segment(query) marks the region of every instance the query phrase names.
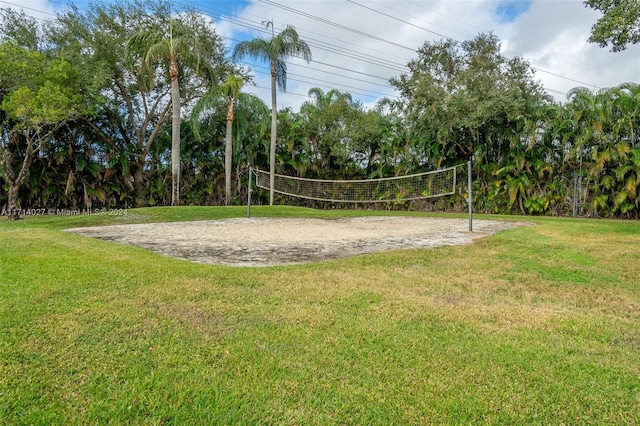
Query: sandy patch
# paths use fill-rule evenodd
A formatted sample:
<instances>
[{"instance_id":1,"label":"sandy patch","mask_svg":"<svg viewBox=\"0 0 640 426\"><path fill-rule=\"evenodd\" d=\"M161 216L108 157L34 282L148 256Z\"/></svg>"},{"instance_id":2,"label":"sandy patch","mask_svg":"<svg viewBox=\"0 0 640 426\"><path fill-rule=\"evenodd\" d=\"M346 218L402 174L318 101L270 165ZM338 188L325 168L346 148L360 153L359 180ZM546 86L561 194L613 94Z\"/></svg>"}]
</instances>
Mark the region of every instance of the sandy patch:
<instances>
[{"instance_id":1,"label":"sandy patch","mask_svg":"<svg viewBox=\"0 0 640 426\"><path fill-rule=\"evenodd\" d=\"M304 218L235 218L222 220L121 225L67 229L71 232L125 244L137 245L161 254L197 262L238 266L268 266L297 264L349 257L374 252L412 248L428 248L446 245L470 244L476 239L507 229L523 225L524 223L487 220L473 220L473 232L468 232L468 219L425 218L396 216L365 217L326 219Z\"/></svg>"}]
</instances>

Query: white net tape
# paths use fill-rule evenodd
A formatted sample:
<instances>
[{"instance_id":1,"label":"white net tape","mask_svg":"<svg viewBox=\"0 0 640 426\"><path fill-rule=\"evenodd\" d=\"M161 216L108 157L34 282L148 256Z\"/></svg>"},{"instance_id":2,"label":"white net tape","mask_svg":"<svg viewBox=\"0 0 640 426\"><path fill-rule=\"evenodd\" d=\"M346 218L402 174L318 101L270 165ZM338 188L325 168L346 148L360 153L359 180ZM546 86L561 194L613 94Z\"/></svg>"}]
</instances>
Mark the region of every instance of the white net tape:
<instances>
[{"instance_id":1,"label":"white net tape","mask_svg":"<svg viewBox=\"0 0 640 426\"><path fill-rule=\"evenodd\" d=\"M362 180L329 180L309 179L275 174L274 179L274 192L290 196L320 201L358 203L387 202L395 202L422 199L455 194L457 171L460 165L448 168L423 173L397 177ZM270 173L257 169L253 169L256 179L256 187L270 190Z\"/></svg>"}]
</instances>

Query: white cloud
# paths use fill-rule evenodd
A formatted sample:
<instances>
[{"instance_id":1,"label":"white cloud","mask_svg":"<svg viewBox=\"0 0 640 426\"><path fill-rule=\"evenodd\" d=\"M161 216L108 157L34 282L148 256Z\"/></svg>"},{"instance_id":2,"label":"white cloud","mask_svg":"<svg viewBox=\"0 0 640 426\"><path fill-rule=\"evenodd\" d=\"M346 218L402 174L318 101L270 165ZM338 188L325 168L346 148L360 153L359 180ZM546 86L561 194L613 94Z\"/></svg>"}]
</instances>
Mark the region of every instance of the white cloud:
<instances>
[{"instance_id":1,"label":"white cloud","mask_svg":"<svg viewBox=\"0 0 640 426\"><path fill-rule=\"evenodd\" d=\"M597 20L598 14L584 6L581 0L533 0L528 8L508 23L497 14L500 1L468 0L386 0L340 0L264 1L254 0L237 16L259 25L262 20L273 19L277 30L286 24L295 26L302 38L312 44L313 60L341 67L333 68L314 63L308 68L300 68L295 61L290 62L289 73L305 76L300 78L312 83L300 83L290 80L289 91L304 94L315 85L327 90L333 87L356 93L370 93L372 97L362 97L363 102L368 103L381 92L393 96L393 91L384 80L399 75L400 69L417 54L404 47L415 49L426 41L440 40L440 35L462 41L471 39L480 32L492 31L502 40L504 53L508 56L520 56L528 60L537 69L536 76L557 100L564 101L566 92L577 86L595 88L612 87L624 82L633 81L640 83L640 46L631 46L626 51L614 53L587 42L591 27ZM290 106L296 109L305 99L298 95L278 93L278 106ZM246 33L248 28L236 27L234 31ZM351 74L343 68L360 72L365 74ZM263 98L268 101L268 90L264 90ZM330 71L341 75L326 74L321 71ZM259 85L268 87L266 80ZM256 73L258 82L263 79Z\"/></svg>"},{"instance_id":2,"label":"white cloud","mask_svg":"<svg viewBox=\"0 0 640 426\"><path fill-rule=\"evenodd\" d=\"M625 51L615 53L588 42L591 27L599 17L598 13L585 7L581 1L535 1L529 11L505 30L505 36L510 41L508 54L525 57L535 67L554 74L538 71L537 76L558 100L566 100L562 94L575 87L584 86L593 89L612 87L625 82L632 81L640 83L640 46L631 46ZM557 77L554 73L566 78Z\"/></svg>"},{"instance_id":3,"label":"white cloud","mask_svg":"<svg viewBox=\"0 0 640 426\"><path fill-rule=\"evenodd\" d=\"M289 61L288 93L278 93L278 107L290 107L297 111L310 87L319 86L326 91L334 88L351 93L367 105L372 105L378 97L395 95L387 80L400 74L408 62L417 56L415 50L425 42L449 37L459 41L469 40L479 33L492 31L502 40L504 55L521 56L538 69L536 76L557 100L564 101L566 92L579 85L595 89L610 87L626 82L640 83L640 45L631 46L627 50L615 53L587 42L591 27L600 15L582 4L582 0L531 0L527 9L510 20L500 16L499 8L514 2L485 0L248 0L243 9L241 1L213 3L209 0L191 0L189 4L205 13L211 14L219 33L231 40L245 39L268 35L258 31L263 20L274 20L276 31L288 24L293 25L311 46L314 60L310 65L298 60ZM0 0L0 7L24 8L25 12L43 19L51 18L55 8L61 8L60 3L43 0ZM246 87L270 104L267 63L254 71L257 85L265 88ZM222 19L218 14L225 4L228 10ZM75 0L80 8L86 7L86 0Z\"/></svg>"}]
</instances>

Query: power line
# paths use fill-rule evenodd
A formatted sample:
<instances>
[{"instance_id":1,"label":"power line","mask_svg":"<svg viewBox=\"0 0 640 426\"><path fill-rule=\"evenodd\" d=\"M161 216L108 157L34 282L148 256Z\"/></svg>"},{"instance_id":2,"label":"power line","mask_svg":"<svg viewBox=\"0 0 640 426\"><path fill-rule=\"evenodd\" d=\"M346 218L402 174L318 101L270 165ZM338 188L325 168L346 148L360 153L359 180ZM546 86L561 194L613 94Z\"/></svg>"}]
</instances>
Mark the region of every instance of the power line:
<instances>
[{"instance_id":1,"label":"power line","mask_svg":"<svg viewBox=\"0 0 640 426\"><path fill-rule=\"evenodd\" d=\"M352 54L344 52L341 53L339 50L328 47L324 47L313 42L307 42L311 47L315 47L322 50L332 53L335 53L347 58L355 59L367 63L392 70L398 72L402 72L406 71L406 68L392 63L383 63L380 59L376 60L372 60L365 57L356 53Z\"/></svg>"},{"instance_id":2,"label":"power line","mask_svg":"<svg viewBox=\"0 0 640 426\"><path fill-rule=\"evenodd\" d=\"M380 92L372 91L343 84L339 84L316 78L311 81L307 80L293 79L290 80L301 82L308 84L316 84L320 86L324 86L322 84L318 84L315 82L324 83L332 83L344 88L351 90L358 90L352 93L362 96L371 97L378 95L386 96L386 94ZM358 53L354 51L354 55L348 55L335 51L333 52L336 53L367 62L374 65L386 66L388 68L393 69L392 67L364 58L357 58ZM246 23L241 23L242 26L256 30L265 31L262 27L255 25L249 21ZM332 73L334 75L356 80L379 86L381 84L351 77L336 73ZM332 50L319 44L315 46L317 48L331 51ZM328 66L335 67L334 65L324 63L316 61L316 63L323 64ZM227 20L233 23L240 23L236 20L228 19ZM62 5L67 6L69 5L61 2L53 2ZM376 78L384 79L386 78L366 74ZM318 70L319 72L330 73L329 71ZM295 94L295 95L308 97L308 95ZM312 68L301 65L297 65L306 68L310 69ZM353 72L355 71L344 68L344 70ZM39 12L35 8L30 10ZM15 6L19 6L15 4L6 2ZM55 16L55 14L49 13L49 15ZM370 93L363 93L363 91L368 92ZM291 75L296 76L296 74L292 74ZM104 4L108 3L102 2Z\"/></svg>"},{"instance_id":3,"label":"power line","mask_svg":"<svg viewBox=\"0 0 640 426\"><path fill-rule=\"evenodd\" d=\"M370 7L363 5L352 0L347 0L348 2L377 13L403 23L425 31L434 34L456 42L460 41L451 37L445 36L428 29L419 26L386 13ZM555 73L541 69L532 65L531 68L538 71L552 75L556 77L564 79L575 82L580 84L591 85L591 84Z\"/></svg>"},{"instance_id":4,"label":"power line","mask_svg":"<svg viewBox=\"0 0 640 426\"><path fill-rule=\"evenodd\" d=\"M273 6L279 8L293 12L298 15L306 17L343 30L349 32L374 40L375 40L400 48L408 50L415 53L416 49L367 33L323 18L286 6L279 4L270 0L258 0L262 2Z\"/></svg>"},{"instance_id":5,"label":"power line","mask_svg":"<svg viewBox=\"0 0 640 426\"><path fill-rule=\"evenodd\" d=\"M423 9L428 10L432 13L440 15L445 17L449 19L467 26L481 32L484 31L480 28L475 26L461 20L455 17L443 13L438 11L431 8L427 8L422 4L418 2L410 0L404 0L411 4L413 4Z\"/></svg>"},{"instance_id":6,"label":"power line","mask_svg":"<svg viewBox=\"0 0 640 426\"><path fill-rule=\"evenodd\" d=\"M532 69L560 78L570 81L589 86L593 86L593 85L593 83L588 83L575 79L566 76L560 75L556 73L542 69L537 67L531 66ZM598 86L594 86L595 87L599 88Z\"/></svg>"},{"instance_id":7,"label":"power line","mask_svg":"<svg viewBox=\"0 0 640 426\"><path fill-rule=\"evenodd\" d=\"M311 38L305 37L309 45L316 50L321 50L336 54L342 57L346 57L374 65L386 68L396 72L404 72L406 68L395 63L376 57L364 54L358 51L335 45ZM251 29L260 33L270 35L270 32L265 29L263 25L258 26L255 22L245 18L240 19L228 18L220 11L209 7L201 11L216 11L219 15L219 19L242 27ZM320 72L334 75L354 81L358 81L382 87L389 88L389 84L382 84L350 76L344 73L337 73L298 64L296 66L309 69ZM310 62L339 70L345 71L371 77L388 82L391 77L381 77L369 73L365 73L328 63L315 60ZM369 97L377 95L375 94L386 96L383 93L355 87L343 84L339 86L352 90L356 90L360 91L352 93ZM311 78L313 84L322 86L328 81L317 78ZM227 38L229 40L235 42L239 42L239 40ZM371 94L362 93L363 89ZM337 84L335 81L330 83ZM305 83L309 83L308 79Z\"/></svg>"},{"instance_id":8,"label":"power line","mask_svg":"<svg viewBox=\"0 0 640 426\"><path fill-rule=\"evenodd\" d=\"M359 94L363 96L372 97L376 95L388 96L387 94L370 90L338 83L335 81L329 81L318 78L311 78L307 76L301 76L298 74L290 73L287 75L294 76L305 77L315 82L328 83L350 89L358 90L359 92L351 92L354 94ZM389 84L384 84L354 77L349 77L344 74L315 68L301 64L295 64L295 67L308 69L325 74L341 77L349 80L362 82L368 84L379 87L390 88ZM350 70L346 68L328 64L318 61L312 60L309 62L322 65L327 65L328 67L341 69L345 71L361 74L388 82L389 79L385 77L381 77L366 73ZM262 73L266 75L270 74L270 68L246 62L241 62L241 63L254 69L258 68L264 70ZM363 93L361 91L369 92L369 94ZM323 86L321 84L316 85Z\"/></svg>"},{"instance_id":9,"label":"power line","mask_svg":"<svg viewBox=\"0 0 640 426\"><path fill-rule=\"evenodd\" d=\"M358 94L364 96L371 97L375 97L375 95L379 95L384 97L388 97L387 93L378 92L367 89L355 87L338 83L334 81L323 80L316 78L311 79L316 82L326 83L343 87L352 90L363 91L368 93L356 92L351 92L354 94ZM288 73L288 76L299 77L304 78L308 78L307 76L301 75L294 73ZM258 68L264 69L266 74L270 71L269 67L260 66L254 65ZM305 80L305 81L298 79L291 79L289 80L301 82L308 83L310 82ZM329 87L328 85L324 87Z\"/></svg>"},{"instance_id":10,"label":"power line","mask_svg":"<svg viewBox=\"0 0 640 426\"><path fill-rule=\"evenodd\" d=\"M288 95L292 95L300 97L309 98L309 95L307 94L302 94L300 93L287 91L286 94ZM270 93L271 89L272 88L263 86L258 85L254 85L252 86L261 89L266 90Z\"/></svg>"},{"instance_id":11,"label":"power line","mask_svg":"<svg viewBox=\"0 0 640 426\"><path fill-rule=\"evenodd\" d=\"M585 85L594 87L598 88L600 87L590 83L584 82L573 78L556 73L531 65L531 68L537 71L570 81ZM484 31L480 28L472 25L466 22L432 9L426 9L423 5L411 0L405 0L412 4L414 4L431 12L441 15L457 22L475 29L479 31ZM554 90L548 89L546 90L559 93L565 93ZM449 37L447 37L453 40L459 42L459 41Z\"/></svg>"},{"instance_id":12,"label":"power line","mask_svg":"<svg viewBox=\"0 0 640 426\"><path fill-rule=\"evenodd\" d=\"M402 72L407 69L405 66L379 57L365 54L358 50L349 49L345 47L329 43L309 37L304 37L309 45L325 51L369 63L370 64L386 68L398 72ZM257 25L253 22L245 19L246 23L238 20L226 17L221 15L218 19L231 23L265 34L270 35L270 32L263 27ZM237 41L231 38L230 40Z\"/></svg>"},{"instance_id":13,"label":"power line","mask_svg":"<svg viewBox=\"0 0 640 426\"><path fill-rule=\"evenodd\" d=\"M398 72L403 72L407 69L405 66L392 63L381 58L368 55L364 55L359 52L334 45L314 39L311 39L310 45L322 50L374 65L383 67ZM415 50L361 31L352 29L345 26L287 6L282 5L270 0L259 0L262 2L275 7L283 9L291 13L324 23L327 23L372 39L389 43L414 51ZM211 8L203 9L205 8L191 7L197 10L203 11L212 10L219 14L219 19L247 28L267 34L270 34L264 28L249 20L243 18L244 23L238 19L226 18L221 11ZM430 33L459 42L458 40L417 25L389 14L364 5L353 0L346 0L355 5L366 9ZM592 84L575 79L533 66L530 67L534 70L583 85L591 86ZM339 69L341 67L331 64L324 64ZM186 1L187 4L193 5L193 2ZM347 79L352 77L344 76Z\"/></svg>"},{"instance_id":14,"label":"power line","mask_svg":"<svg viewBox=\"0 0 640 426\"><path fill-rule=\"evenodd\" d=\"M339 55L341 57L346 57L388 69L395 72L404 72L407 68L396 63L377 57L364 54L361 52L321 41L313 38L305 37L309 44L316 50L320 50ZM270 32L265 29L263 25L257 25L254 21L244 18L239 19L229 18L223 15L221 11L212 8L198 9L205 13L214 11L220 15L218 19L265 34L270 35ZM350 74L357 74L389 82L390 76L383 77L351 69L334 64L313 60L312 63L319 64L331 68L348 72ZM320 72L336 75L349 80L364 82L374 85L388 88L389 84L382 84L357 78L344 73L337 73L324 70L297 65L298 66ZM226 39L235 42L241 41L227 37ZM324 80L311 78L320 82ZM344 87L350 87L352 86L342 85Z\"/></svg>"},{"instance_id":15,"label":"power line","mask_svg":"<svg viewBox=\"0 0 640 426\"><path fill-rule=\"evenodd\" d=\"M347 0L348 2L369 10L382 15L393 19L403 23L433 34L445 38L450 39L450 37L441 34L423 27L416 25L412 23L393 16L389 14L383 12L364 5L356 2L352 0Z\"/></svg>"},{"instance_id":16,"label":"power line","mask_svg":"<svg viewBox=\"0 0 640 426\"><path fill-rule=\"evenodd\" d=\"M315 39L311 39L311 43L315 49L319 49L339 56L382 67L398 72L406 72L406 66L377 56L368 55L358 51ZM305 18L349 32L353 34L416 53L415 49L399 43L376 36L288 6L283 5L271 0L258 0L268 5ZM233 19L225 17L223 12L211 8L193 7L194 3L184 0L188 7L207 14L206 10L212 10L218 13L218 19L225 20L230 23L256 31L264 31L264 29L247 19L239 17ZM393 15L365 5L354 0L346 0L350 3L399 22L448 39L454 39L424 27L417 25ZM340 65L313 60L314 63L338 70L383 80L389 80L389 78L351 69ZM599 86L531 65L533 70L576 83L590 87L598 88ZM314 69L315 70L352 80L380 86L382 85L337 72ZM0 1L0 4L4 3L12 6L47 15L56 16L55 14L34 8L26 7L9 1ZM48 0L55 4L70 6L74 3L64 3L60 1ZM469 24L438 12L433 12L467 25ZM99 4L111 4L105 1L96 0ZM557 93L565 93L552 89L545 90ZM408 1L421 7L424 7L416 2ZM317 81L326 82L325 80L316 79ZM387 8L398 13L395 9ZM362 46L357 47L362 51ZM302 65L297 65L306 68ZM41 20L45 19L35 18Z\"/></svg>"},{"instance_id":17,"label":"power line","mask_svg":"<svg viewBox=\"0 0 640 426\"><path fill-rule=\"evenodd\" d=\"M409 47L401 45L379 37L368 34L358 30L354 30L337 23L303 12L287 6L281 5L270 0L259 0L262 2L294 13L295 14L302 16L340 28L376 40L392 44L406 49L416 51ZM365 6L352 0L346 0L355 5L356 5L411 26L415 27L427 32L458 42L459 40L441 34L423 27L414 24L389 14L367 6ZM537 71L580 84L591 86L592 84L543 69L531 65L531 68ZM560 93L564 92L554 91Z\"/></svg>"},{"instance_id":18,"label":"power line","mask_svg":"<svg viewBox=\"0 0 640 426\"><path fill-rule=\"evenodd\" d=\"M317 59L312 59L308 62L329 67L345 71L351 73L374 78L386 81L390 80L388 77L384 77L365 72L352 69L345 67L316 60ZM335 73L328 71L324 70L320 70L317 68L312 68L308 66L298 64L295 66L306 68L325 73L334 75L339 76L353 80L360 81L368 82L372 84L379 84L360 79L353 77L348 77L343 74ZM221 36L230 41L238 42L241 40L234 39L227 37Z\"/></svg>"},{"instance_id":19,"label":"power line","mask_svg":"<svg viewBox=\"0 0 640 426\"><path fill-rule=\"evenodd\" d=\"M46 15L55 16L56 16L55 13L48 12L41 10L32 8L18 4L6 1L0 1L0 4L8 4L8 5L17 7L23 9L29 10L35 12L41 13ZM41 18L37 18L35 19L43 20L45 20Z\"/></svg>"}]
</instances>

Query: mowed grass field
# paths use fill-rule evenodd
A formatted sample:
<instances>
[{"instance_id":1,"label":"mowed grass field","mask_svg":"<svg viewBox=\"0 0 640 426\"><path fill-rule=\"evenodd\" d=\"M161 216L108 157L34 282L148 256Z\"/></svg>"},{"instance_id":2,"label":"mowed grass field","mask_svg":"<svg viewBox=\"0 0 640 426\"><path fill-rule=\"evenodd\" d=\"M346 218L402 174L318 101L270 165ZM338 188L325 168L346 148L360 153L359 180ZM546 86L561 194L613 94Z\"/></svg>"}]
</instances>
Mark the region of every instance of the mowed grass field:
<instances>
[{"instance_id":1,"label":"mowed grass field","mask_svg":"<svg viewBox=\"0 0 640 426\"><path fill-rule=\"evenodd\" d=\"M491 424L640 424L640 223L629 221L529 218L535 225L509 230L467 246L388 252L301 266L258 268L237 268L199 264L164 257L142 249L61 232L64 228L88 225L243 217L245 208L180 208L131 209L126 216L31 217L15 223L0 219L0 424L284 424L288 425L363 424L368 425ZM253 208L253 215L329 217L363 212L324 211L279 207Z\"/></svg>"}]
</instances>

